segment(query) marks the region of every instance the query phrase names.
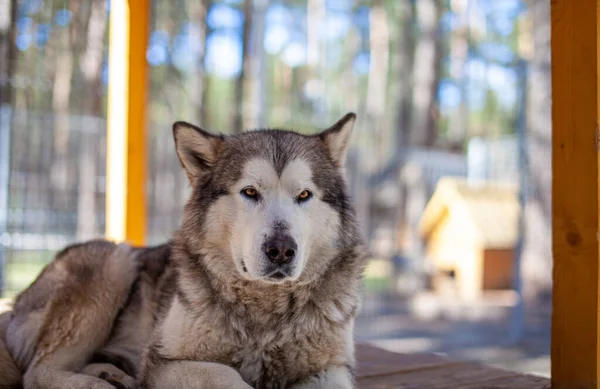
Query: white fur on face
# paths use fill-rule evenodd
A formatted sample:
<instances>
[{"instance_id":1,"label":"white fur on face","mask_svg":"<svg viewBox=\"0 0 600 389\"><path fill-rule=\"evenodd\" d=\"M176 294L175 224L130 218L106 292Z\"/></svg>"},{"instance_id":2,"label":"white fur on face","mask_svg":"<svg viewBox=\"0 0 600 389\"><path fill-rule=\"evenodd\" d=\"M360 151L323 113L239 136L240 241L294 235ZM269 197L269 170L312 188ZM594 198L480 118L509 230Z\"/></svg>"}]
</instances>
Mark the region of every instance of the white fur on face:
<instances>
[{"instance_id":1,"label":"white fur on face","mask_svg":"<svg viewBox=\"0 0 600 389\"><path fill-rule=\"evenodd\" d=\"M286 233L295 240L297 247L295 258L290 265L288 280L297 280L312 257L330 257L334 252L334 245L338 236L339 216L332 207L320 200L322 194L312 180L312 172L308 163L301 159L292 160L285 166L280 177L269 160L256 158L246 162L241 179L231 188L231 195L222 197L211 208L208 219L209 223L208 228L215 232L210 234L224 247L228 242L236 269L246 278L254 280L266 278L272 265L263 251L265 241L275 233L277 224L287 225ZM240 192L250 185L259 192L259 200L255 201L244 197ZM312 193L311 199L303 203L296 202L298 194L307 189Z\"/></svg>"}]
</instances>

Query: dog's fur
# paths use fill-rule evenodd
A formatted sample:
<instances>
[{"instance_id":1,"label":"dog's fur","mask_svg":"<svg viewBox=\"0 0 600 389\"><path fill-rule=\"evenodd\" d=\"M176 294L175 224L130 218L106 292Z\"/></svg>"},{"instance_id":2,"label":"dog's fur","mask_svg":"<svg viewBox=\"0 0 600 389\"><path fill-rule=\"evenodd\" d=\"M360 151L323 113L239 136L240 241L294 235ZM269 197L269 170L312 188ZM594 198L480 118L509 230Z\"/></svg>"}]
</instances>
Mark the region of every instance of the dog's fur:
<instances>
[{"instance_id":1,"label":"dog's fur","mask_svg":"<svg viewBox=\"0 0 600 389\"><path fill-rule=\"evenodd\" d=\"M174 124L176 151L194 189L185 208L183 224L169 244L148 248L134 248L103 241L94 241L67 247L48 265L32 285L17 298L8 324L4 326L6 345L12 357L4 356L0 346L0 388L16 385L22 376L24 388L208 388L213 389L352 388L354 362L353 323L358 308L360 280L365 262L355 216L345 189L343 174L344 158L355 116L350 113L326 131L310 136L279 130L260 130L227 137L212 135L183 121Z\"/></svg>"},{"instance_id":2,"label":"dog's fur","mask_svg":"<svg viewBox=\"0 0 600 389\"><path fill-rule=\"evenodd\" d=\"M17 389L21 387L21 375L9 352L3 339L4 339L11 315L10 312L6 312L0 315L0 389Z\"/></svg>"}]
</instances>

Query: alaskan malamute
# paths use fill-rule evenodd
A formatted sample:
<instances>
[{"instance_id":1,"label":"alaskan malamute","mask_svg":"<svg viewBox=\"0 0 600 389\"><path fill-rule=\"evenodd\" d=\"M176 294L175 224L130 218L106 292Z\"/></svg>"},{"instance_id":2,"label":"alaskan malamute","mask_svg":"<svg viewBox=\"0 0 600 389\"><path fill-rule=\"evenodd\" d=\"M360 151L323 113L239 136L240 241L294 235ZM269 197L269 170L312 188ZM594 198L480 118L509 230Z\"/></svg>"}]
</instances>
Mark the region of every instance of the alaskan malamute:
<instances>
[{"instance_id":1,"label":"alaskan malamute","mask_svg":"<svg viewBox=\"0 0 600 389\"><path fill-rule=\"evenodd\" d=\"M344 162L355 114L348 114L327 130L310 136L282 130L257 130L233 136L216 136L183 121L173 124L176 151L194 190L185 208L183 223L169 244L148 248L137 248L105 241L93 241L66 247L16 300L7 326L1 325L12 361L0 360L3 369L16 369L24 387L46 389L175 388L200 389L352 388L354 364L353 324L359 303L359 292L365 260L355 216L344 182ZM0 372L0 383L12 375Z\"/></svg>"}]
</instances>

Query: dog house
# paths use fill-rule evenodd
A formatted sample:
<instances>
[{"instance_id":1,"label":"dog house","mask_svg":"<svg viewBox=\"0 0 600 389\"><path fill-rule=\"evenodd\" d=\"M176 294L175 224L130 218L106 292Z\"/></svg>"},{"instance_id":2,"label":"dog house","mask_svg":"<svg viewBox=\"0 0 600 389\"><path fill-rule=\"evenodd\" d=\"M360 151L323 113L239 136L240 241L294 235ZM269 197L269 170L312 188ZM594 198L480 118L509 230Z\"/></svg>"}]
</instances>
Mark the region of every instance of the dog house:
<instances>
[{"instance_id":1,"label":"dog house","mask_svg":"<svg viewBox=\"0 0 600 389\"><path fill-rule=\"evenodd\" d=\"M425 242L427 257L434 266L433 287L446 295L451 294L465 300L478 299L485 290L507 290L512 288L513 281L515 248L519 235L518 230L519 208L517 187L495 182L486 182L470 183L464 178L445 177L441 179L423 214L420 225L420 233Z\"/></svg>"}]
</instances>

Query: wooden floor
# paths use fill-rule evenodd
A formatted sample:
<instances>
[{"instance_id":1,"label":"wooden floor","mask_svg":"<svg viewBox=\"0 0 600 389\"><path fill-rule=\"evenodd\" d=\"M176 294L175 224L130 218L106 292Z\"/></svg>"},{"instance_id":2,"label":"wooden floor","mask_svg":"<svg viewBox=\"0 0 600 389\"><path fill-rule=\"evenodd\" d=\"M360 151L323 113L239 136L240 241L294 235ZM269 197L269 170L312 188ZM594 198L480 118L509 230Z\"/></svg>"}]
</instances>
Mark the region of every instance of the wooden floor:
<instances>
[{"instance_id":1,"label":"wooden floor","mask_svg":"<svg viewBox=\"0 0 600 389\"><path fill-rule=\"evenodd\" d=\"M357 366L358 389L523 389L550 389L550 380L530 375L523 375L485 366L478 364L453 361L444 357L433 354L400 354L388 352L368 345L358 345L357 350L358 368Z\"/></svg>"}]
</instances>

